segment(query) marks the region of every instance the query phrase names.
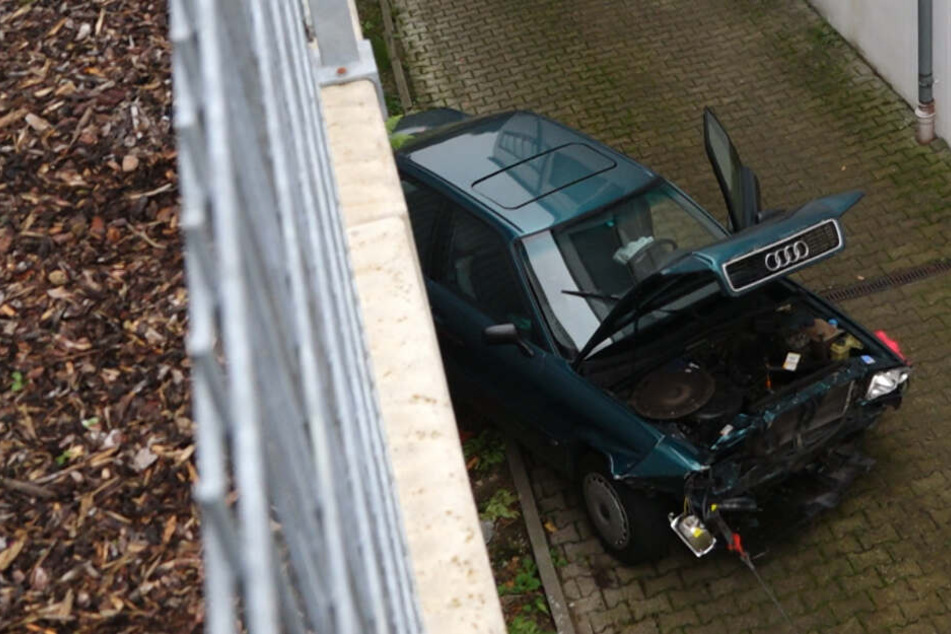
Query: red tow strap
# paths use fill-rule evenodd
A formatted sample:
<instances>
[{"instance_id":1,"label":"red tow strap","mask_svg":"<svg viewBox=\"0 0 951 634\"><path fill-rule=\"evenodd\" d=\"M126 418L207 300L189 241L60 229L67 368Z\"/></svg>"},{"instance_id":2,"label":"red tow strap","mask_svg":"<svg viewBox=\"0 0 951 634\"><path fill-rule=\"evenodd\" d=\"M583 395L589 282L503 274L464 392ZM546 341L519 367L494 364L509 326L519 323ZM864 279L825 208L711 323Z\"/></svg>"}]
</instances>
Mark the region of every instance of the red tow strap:
<instances>
[{"instance_id":1,"label":"red tow strap","mask_svg":"<svg viewBox=\"0 0 951 634\"><path fill-rule=\"evenodd\" d=\"M741 537L739 533L733 532L732 535L732 541L727 546L728 550L732 552L736 552L741 558L747 555L742 545Z\"/></svg>"}]
</instances>

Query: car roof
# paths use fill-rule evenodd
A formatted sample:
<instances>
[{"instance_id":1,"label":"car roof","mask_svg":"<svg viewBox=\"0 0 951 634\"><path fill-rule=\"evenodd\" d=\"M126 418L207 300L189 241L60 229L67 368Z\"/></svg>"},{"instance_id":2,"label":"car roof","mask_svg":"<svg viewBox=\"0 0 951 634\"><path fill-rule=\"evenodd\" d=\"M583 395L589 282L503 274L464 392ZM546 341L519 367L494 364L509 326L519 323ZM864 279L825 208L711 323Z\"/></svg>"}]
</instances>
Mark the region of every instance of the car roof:
<instances>
[{"instance_id":1,"label":"car roof","mask_svg":"<svg viewBox=\"0 0 951 634\"><path fill-rule=\"evenodd\" d=\"M548 228L624 197L641 188L658 177L642 165L575 130L531 112L517 111L476 118L422 135L418 140L409 142L399 151L400 159L428 172L476 200L523 235Z\"/></svg>"}]
</instances>

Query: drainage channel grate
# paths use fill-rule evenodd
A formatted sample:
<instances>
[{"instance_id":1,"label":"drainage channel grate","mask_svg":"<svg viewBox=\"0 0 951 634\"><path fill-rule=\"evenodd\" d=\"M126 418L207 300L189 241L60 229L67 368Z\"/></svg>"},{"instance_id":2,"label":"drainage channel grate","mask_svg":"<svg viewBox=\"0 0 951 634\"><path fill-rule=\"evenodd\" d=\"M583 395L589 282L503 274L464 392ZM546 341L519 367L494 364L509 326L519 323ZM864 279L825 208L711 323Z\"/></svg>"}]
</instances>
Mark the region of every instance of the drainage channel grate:
<instances>
[{"instance_id":1,"label":"drainage channel grate","mask_svg":"<svg viewBox=\"0 0 951 634\"><path fill-rule=\"evenodd\" d=\"M946 273L951 271L951 259L941 259L921 265L900 270L883 276L861 281L844 287L828 289L819 293L824 298L833 302L839 302L863 297Z\"/></svg>"}]
</instances>

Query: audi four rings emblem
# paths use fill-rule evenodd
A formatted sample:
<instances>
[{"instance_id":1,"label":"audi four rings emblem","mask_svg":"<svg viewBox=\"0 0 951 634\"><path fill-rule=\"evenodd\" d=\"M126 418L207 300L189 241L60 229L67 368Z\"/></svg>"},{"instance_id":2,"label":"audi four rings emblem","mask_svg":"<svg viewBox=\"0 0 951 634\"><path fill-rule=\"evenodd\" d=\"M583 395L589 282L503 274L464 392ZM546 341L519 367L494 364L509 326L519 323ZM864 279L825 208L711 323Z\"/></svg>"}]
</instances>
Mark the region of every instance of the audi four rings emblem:
<instances>
[{"instance_id":1,"label":"audi four rings emblem","mask_svg":"<svg viewBox=\"0 0 951 634\"><path fill-rule=\"evenodd\" d=\"M798 240L795 242L770 252L766 254L764 262L769 271L774 272L806 259L809 255L809 248L806 242L802 240Z\"/></svg>"}]
</instances>

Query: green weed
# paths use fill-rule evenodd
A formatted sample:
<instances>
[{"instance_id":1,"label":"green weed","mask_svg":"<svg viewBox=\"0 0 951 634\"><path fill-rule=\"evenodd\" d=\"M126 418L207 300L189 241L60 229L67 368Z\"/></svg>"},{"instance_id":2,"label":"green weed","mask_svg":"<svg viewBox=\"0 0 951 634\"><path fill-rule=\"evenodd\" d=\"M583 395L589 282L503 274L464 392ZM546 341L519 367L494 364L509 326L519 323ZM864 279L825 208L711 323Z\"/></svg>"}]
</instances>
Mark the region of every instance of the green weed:
<instances>
[{"instance_id":1,"label":"green weed","mask_svg":"<svg viewBox=\"0 0 951 634\"><path fill-rule=\"evenodd\" d=\"M507 489L501 488L495 492L485 505L484 511L479 515L483 519L493 521L501 518L506 519L513 519L519 516L519 511L511 506L517 502L517 496L511 491Z\"/></svg>"},{"instance_id":2,"label":"green weed","mask_svg":"<svg viewBox=\"0 0 951 634\"><path fill-rule=\"evenodd\" d=\"M542 596L536 596L532 601L522 606L522 613L530 614L533 612L539 612L548 615L550 614L547 600Z\"/></svg>"},{"instance_id":3,"label":"green weed","mask_svg":"<svg viewBox=\"0 0 951 634\"><path fill-rule=\"evenodd\" d=\"M560 554L554 547L549 549L551 559L553 564L557 568L561 568L566 567L568 563L567 559Z\"/></svg>"},{"instance_id":4,"label":"green weed","mask_svg":"<svg viewBox=\"0 0 951 634\"><path fill-rule=\"evenodd\" d=\"M393 150L397 150L406 142L412 138L410 135L394 132L395 129L403 115L399 114L388 118L385 123L386 130L388 134L391 147Z\"/></svg>"},{"instance_id":5,"label":"green weed","mask_svg":"<svg viewBox=\"0 0 951 634\"><path fill-rule=\"evenodd\" d=\"M527 556L522 562L521 570L517 573L513 581L502 585L498 587L499 595L501 596L517 594L522 594L535 591L541 588L541 582L538 574L538 570L533 558Z\"/></svg>"},{"instance_id":6,"label":"green weed","mask_svg":"<svg viewBox=\"0 0 951 634\"><path fill-rule=\"evenodd\" d=\"M463 444L463 448L466 464L472 466L476 473L484 473L505 461L506 456L504 439L495 431L487 429Z\"/></svg>"},{"instance_id":7,"label":"green weed","mask_svg":"<svg viewBox=\"0 0 951 634\"><path fill-rule=\"evenodd\" d=\"M549 634L549 631L543 630L531 617L523 615L516 615L508 625L508 634Z\"/></svg>"}]
</instances>

